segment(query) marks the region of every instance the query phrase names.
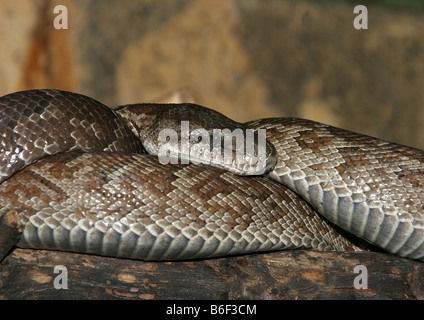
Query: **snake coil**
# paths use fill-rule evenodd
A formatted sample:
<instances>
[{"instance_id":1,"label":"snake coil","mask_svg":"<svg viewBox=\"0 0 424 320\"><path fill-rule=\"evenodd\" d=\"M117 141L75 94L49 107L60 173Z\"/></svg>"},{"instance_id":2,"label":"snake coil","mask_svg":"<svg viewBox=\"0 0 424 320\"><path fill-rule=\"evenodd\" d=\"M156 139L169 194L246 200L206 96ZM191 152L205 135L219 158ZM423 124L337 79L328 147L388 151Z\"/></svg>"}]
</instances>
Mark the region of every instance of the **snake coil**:
<instances>
[{"instance_id":1,"label":"snake coil","mask_svg":"<svg viewBox=\"0 0 424 320\"><path fill-rule=\"evenodd\" d=\"M263 119L239 124L212 110L193 104L142 104L123 106L112 110L94 99L78 94L55 90L29 90L0 97L0 261L13 246L70 251L144 260L170 260L200 258L298 248L322 250L362 250L352 243L338 227L391 253L419 260L424 260L423 204L424 158L423 151L304 119L288 118ZM191 129L204 128L209 134L214 129L266 129L266 174L259 176L249 167L237 168L217 163L215 168L204 164L160 164L157 156L146 154L158 151L158 133L168 127L179 133L181 121L189 121ZM243 171L255 176L240 176Z\"/></svg>"}]
</instances>

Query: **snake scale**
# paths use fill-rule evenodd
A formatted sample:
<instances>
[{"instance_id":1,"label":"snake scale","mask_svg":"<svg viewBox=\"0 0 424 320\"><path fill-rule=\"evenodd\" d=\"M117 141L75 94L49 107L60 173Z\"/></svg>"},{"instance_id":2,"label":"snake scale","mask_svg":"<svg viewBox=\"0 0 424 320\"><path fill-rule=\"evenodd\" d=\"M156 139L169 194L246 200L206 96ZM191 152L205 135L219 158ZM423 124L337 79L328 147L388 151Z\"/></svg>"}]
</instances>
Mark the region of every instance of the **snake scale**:
<instances>
[{"instance_id":1,"label":"snake scale","mask_svg":"<svg viewBox=\"0 0 424 320\"><path fill-rule=\"evenodd\" d=\"M418 260L424 260L423 203L424 151L307 120L294 118L270 118L239 124L210 109L191 104L141 104L122 106L112 110L94 99L75 93L49 89L18 92L0 98L0 261L15 246L26 248L59 250L144 260L168 260L195 259L288 249L303 248L319 250L363 250L350 238L349 233L390 253ZM159 130L169 127L179 130L179 124L186 119L192 127L219 128L266 130L266 167L264 175L250 173L241 176L238 168L203 164L161 164L154 154Z\"/></svg>"}]
</instances>

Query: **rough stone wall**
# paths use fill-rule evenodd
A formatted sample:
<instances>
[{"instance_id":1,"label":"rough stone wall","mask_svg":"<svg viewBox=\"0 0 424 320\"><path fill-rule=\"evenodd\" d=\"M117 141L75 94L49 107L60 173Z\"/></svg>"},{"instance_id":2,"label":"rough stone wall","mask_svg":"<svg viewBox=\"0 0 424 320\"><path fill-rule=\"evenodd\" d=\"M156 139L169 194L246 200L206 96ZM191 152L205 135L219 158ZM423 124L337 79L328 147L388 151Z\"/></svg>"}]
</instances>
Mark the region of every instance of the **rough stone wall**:
<instances>
[{"instance_id":1,"label":"rough stone wall","mask_svg":"<svg viewBox=\"0 0 424 320\"><path fill-rule=\"evenodd\" d=\"M2 0L0 7L0 95L30 88L56 88L84 93L110 105L152 101L179 88L190 88L197 103L214 108L239 121L272 116L293 116L309 118L417 147L424 148L424 39L424 12L396 11L368 5L369 30L356 30L353 26L353 4L346 3L334 4L303 1L259 0L164 0L160 1L146 0L73 0ZM68 10L68 30L56 30L53 26L53 7L64 4Z\"/></svg>"}]
</instances>

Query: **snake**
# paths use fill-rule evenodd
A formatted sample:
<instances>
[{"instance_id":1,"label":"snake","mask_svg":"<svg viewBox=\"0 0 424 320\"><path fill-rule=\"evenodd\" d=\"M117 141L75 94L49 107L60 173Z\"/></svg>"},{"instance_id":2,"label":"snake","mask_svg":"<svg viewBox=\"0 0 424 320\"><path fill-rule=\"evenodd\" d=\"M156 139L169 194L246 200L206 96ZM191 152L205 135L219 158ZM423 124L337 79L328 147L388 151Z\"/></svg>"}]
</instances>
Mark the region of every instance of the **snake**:
<instances>
[{"instance_id":1,"label":"snake","mask_svg":"<svg viewBox=\"0 0 424 320\"><path fill-rule=\"evenodd\" d=\"M323 251L369 251L367 244L388 253L420 261L424 261L424 151L306 119L296 118L268 118L239 123L209 108L190 103L172 104L144 103L125 105L111 108L94 99L81 94L53 89L39 89L11 93L0 98L0 262L16 247L65 251L139 260L167 261L191 259L201 259L293 249L307 249ZM225 129L253 132L253 153L240 160L234 150L242 148L231 139L227 140L214 134ZM171 134L163 141L160 134L169 129L186 142L188 147L182 151L183 143L170 144ZM168 163L161 161L160 152L166 144L181 148L168 150ZM232 153L225 159L216 156L225 144L232 148ZM182 129L185 120L191 134L186 138ZM196 158L191 159L186 150L197 150ZM210 150L212 145L221 148Z\"/></svg>"}]
</instances>

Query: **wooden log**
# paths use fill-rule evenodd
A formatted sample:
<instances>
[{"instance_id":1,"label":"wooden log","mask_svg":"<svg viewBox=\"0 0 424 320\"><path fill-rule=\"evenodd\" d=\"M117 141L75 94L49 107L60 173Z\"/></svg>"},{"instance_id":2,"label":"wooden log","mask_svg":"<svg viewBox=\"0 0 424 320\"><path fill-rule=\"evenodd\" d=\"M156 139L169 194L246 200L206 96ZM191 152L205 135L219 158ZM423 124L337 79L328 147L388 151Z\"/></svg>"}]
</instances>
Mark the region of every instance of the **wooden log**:
<instances>
[{"instance_id":1,"label":"wooden log","mask_svg":"<svg viewBox=\"0 0 424 320\"><path fill-rule=\"evenodd\" d=\"M147 262L54 251L23 249L15 249L0 265L0 299L197 299L251 299L264 300L287 299L424 299L424 264L422 263L382 253L361 252L357 253L319 252L302 250L288 251L195 261L171 262ZM356 274L354 268L360 265L362 266ZM355 288L355 283L367 288ZM66 285L67 289L58 289Z\"/></svg>"}]
</instances>

